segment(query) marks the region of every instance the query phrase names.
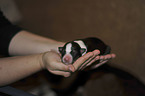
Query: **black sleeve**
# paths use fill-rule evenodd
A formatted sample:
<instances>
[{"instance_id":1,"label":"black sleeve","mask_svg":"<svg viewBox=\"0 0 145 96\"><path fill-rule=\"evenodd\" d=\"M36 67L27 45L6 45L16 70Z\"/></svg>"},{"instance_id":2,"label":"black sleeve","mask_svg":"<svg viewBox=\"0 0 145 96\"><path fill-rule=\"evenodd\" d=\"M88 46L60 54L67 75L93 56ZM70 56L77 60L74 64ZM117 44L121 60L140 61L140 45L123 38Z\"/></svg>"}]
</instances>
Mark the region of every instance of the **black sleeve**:
<instances>
[{"instance_id":1,"label":"black sleeve","mask_svg":"<svg viewBox=\"0 0 145 96\"><path fill-rule=\"evenodd\" d=\"M9 54L8 50L10 42L14 35L20 31L21 30L22 30L20 27L16 26L11 23L6 19L0 9L0 55L8 56Z\"/></svg>"}]
</instances>

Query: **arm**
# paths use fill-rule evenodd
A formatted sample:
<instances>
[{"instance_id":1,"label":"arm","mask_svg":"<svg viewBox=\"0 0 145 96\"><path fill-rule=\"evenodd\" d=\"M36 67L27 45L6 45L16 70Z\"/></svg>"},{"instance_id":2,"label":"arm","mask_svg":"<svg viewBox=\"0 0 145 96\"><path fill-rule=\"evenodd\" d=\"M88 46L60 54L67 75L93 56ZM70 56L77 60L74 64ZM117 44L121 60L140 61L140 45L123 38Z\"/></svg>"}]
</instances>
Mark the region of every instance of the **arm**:
<instances>
[{"instance_id":1,"label":"arm","mask_svg":"<svg viewBox=\"0 0 145 96\"><path fill-rule=\"evenodd\" d=\"M76 71L83 64L84 67L89 62L92 62L99 59L92 59L97 56L98 58L99 51L90 52L83 56L79 59L72 65L67 66L61 62L60 55L57 53L49 50L53 49L56 50L58 46L61 46L65 43L60 42L50 39L33 34L25 31L21 31L14 36L10 43L9 50L10 55L27 55L25 56L18 56L6 58L1 58L0 61L0 79L0 86L8 84L16 81L26 77L43 69L47 69L50 72L57 75L61 75L67 77L71 75L70 71L72 72ZM28 55L30 54L35 54L33 55ZM85 62L88 61L87 63Z\"/></svg>"},{"instance_id":2,"label":"arm","mask_svg":"<svg viewBox=\"0 0 145 96\"><path fill-rule=\"evenodd\" d=\"M16 81L26 77L43 69L47 69L50 72L57 75L61 75L65 77L71 76L70 75L70 71L74 71L74 67L72 66L68 66L61 63L60 56L55 52L49 51L52 49L57 50L57 47L62 45L64 43L50 39L33 34L26 31L20 31L22 32L18 32L12 39L9 46L9 54L12 55L26 55L24 56L18 56L5 58L1 58L0 61L0 78L3 78L1 79L0 80L0 86L12 83Z\"/></svg>"},{"instance_id":3,"label":"arm","mask_svg":"<svg viewBox=\"0 0 145 96\"><path fill-rule=\"evenodd\" d=\"M22 56L14 57L4 58L0 58L0 86L6 85L21 79L30 75L41 70L42 69L39 62L40 62L40 59L41 55L32 55L30 56Z\"/></svg>"},{"instance_id":4,"label":"arm","mask_svg":"<svg viewBox=\"0 0 145 96\"><path fill-rule=\"evenodd\" d=\"M49 52L38 54L26 56L18 56L5 58L1 58L0 61L0 86L3 86L14 82L24 78L43 69L47 69L50 72L57 75L61 75L65 77L71 76L70 75L70 71L73 70L73 66L69 65L71 66L63 65L65 64L61 63L59 54L56 54L56 52L49 51Z\"/></svg>"},{"instance_id":5,"label":"arm","mask_svg":"<svg viewBox=\"0 0 145 96\"><path fill-rule=\"evenodd\" d=\"M16 81L30 75L43 69L47 69L50 72L57 75L61 75L66 77L70 76L70 71L74 72L76 70L87 60L89 59L87 58L93 58L93 54L95 56L93 52L91 52L82 57L75 62L75 64L68 66L63 64L58 53L50 51L52 49L56 51L58 47L63 45L64 44L63 42L59 42L48 38L43 37L30 33L26 31L21 31L21 28L19 28L11 24L3 15L1 11L0 12L0 18L1 26L2 26L0 31L1 35L0 42L1 45L0 50L2 55L8 55L15 56L16 54L16 57L0 58L0 86L2 86ZM19 55L27 55L25 56L17 56ZM45 52L47 53L42 53Z\"/></svg>"},{"instance_id":6,"label":"arm","mask_svg":"<svg viewBox=\"0 0 145 96\"><path fill-rule=\"evenodd\" d=\"M31 33L27 31L22 31L18 33L17 33L13 38L10 43L9 48L9 54L12 55L26 55L40 53L52 50L58 51L57 50L58 47L63 45L65 43L61 42L58 41L54 40L53 40L49 38L47 38Z\"/></svg>"},{"instance_id":7,"label":"arm","mask_svg":"<svg viewBox=\"0 0 145 96\"><path fill-rule=\"evenodd\" d=\"M49 38L47 38L33 34L29 32L25 31L22 31L20 32L14 36L14 37L11 41L9 48L9 54L12 55L26 55L38 53L44 52L52 50L54 50L58 52L58 49L57 48L64 45L64 42L60 42ZM102 56L97 55L100 53L99 50L94 50L96 51L90 52L84 56L83 56L74 63L73 65L75 68L75 70L78 70L79 67L79 69L83 69L88 66L89 66L94 62L100 59L104 61L102 62L101 62L94 67L95 68L96 68L105 63L110 59L113 58L115 58L115 54L109 54Z\"/></svg>"}]
</instances>

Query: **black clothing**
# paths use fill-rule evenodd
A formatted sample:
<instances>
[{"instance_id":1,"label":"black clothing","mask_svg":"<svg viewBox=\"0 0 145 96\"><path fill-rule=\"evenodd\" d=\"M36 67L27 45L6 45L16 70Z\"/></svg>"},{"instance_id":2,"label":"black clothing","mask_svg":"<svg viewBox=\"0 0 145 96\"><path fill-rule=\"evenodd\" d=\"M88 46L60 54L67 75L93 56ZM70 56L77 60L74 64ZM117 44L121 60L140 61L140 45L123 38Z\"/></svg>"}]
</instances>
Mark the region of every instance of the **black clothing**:
<instances>
[{"instance_id":1,"label":"black clothing","mask_svg":"<svg viewBox=\"0 0 145 96\"><path fill-rule=\"evenodd\" d=\"M1 11L0 9L0 55L8 56L9 54L8 50L11 39L13 38L15 34L19 32L21 30L23 30L19 27L14 25L7 20Z\"/></svg>"},{"instance_id":2,"label":"black clothing","mask_svg":"<svg viewBox=\"0 0 145 96\"><path fill-rule=\"evenodd\" d=\"M0 12L0 55L4 56L8 56L9 54L8 50L10 42L15 35L22 30L20 27L16 26L11 23L6 19L1 11ZM20 90L7 86L3 87L0 87L0 96L35 96L33 95Z\"/></svg>"}]
</instances>

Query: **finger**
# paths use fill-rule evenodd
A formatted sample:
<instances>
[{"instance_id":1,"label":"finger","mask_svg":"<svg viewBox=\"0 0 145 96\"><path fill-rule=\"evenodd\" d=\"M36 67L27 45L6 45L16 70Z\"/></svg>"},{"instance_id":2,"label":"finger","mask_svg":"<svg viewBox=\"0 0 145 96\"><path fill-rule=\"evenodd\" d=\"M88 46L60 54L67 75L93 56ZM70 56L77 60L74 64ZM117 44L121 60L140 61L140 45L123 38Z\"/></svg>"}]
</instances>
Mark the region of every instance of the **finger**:
<instances>
[{"instance_id":1,"label":"finger","mask_svg":"<svg viewBox=\"0 0 145 96\"><path fill-rule=\"evenodd\" d=\"M104 64L110 60L111 59L116 57L116 55L114 54L109 54L105 56L103 56L101 57L102 61L101 59L99 64L98 62L98 64L94 66L96 68Z\"/></svg>"},{"instance_id":2,"label":"finger","mask_svg":"<svg viewBox=\"0 0 145 96\"><path fill-rule=\"evenodd\" d=\"M54 70L57 71L55 70L60 71L64 71L69 72L70 71L74 72L75 70L74 66L72 65L65 65L64 63L60 62L56 62L52 63L53 65L53 69L50 70Z\"/></svg>"},{"instance_id":3,"label":"finger","mask_svg":"<svg viewBox=\"0 0 145 96\"><path fill-rule=\"evenodd\" d=\"M89 66L96 61L99 60L100 56L96 56L93 60L90 61L87 65L82 67L81 70L82 70Z\"/></svg>"},{"instance_id":4,"label":"finger","mask_svg":"<svg viewBox=\"0 0 145 96\"><path fill-rule=\"evenodd\" d=\"M107 60L104 61L93 66L90 68L94 69L106 63L107 62L109 61Z\"/></svg>"},{"instance_id":5,"label":"finger","mask_svg":"<svg viewBox=\"0 0 145 96\"><path fill-rule=\"evenodd\" d=\"M104 56L104 60L111 59L112 55L111 57L111 54L108 54Z\"/></svg>"},{"instance_id":6,"label":"finger","mask_svg":"<svg viewBox=\"0 0 145 96\"><path fill-rule=\"evenodd\" d=\"M80 66L79 70L88 65L89 62L89 64L93 63L95 60L94 58L100 54L100 51L98 50L94 50L93 52L93 56L90 58L85 62L84 63L82 66ZM91 63L90 63L90 62L91 62Z\"/></svg>"},{"instance_id":7,"label":"finger","mask_svg":"<svg viewBox=\"0 0 145 96\"><path fill-rule=\"evenodd\" d=\"M101 59L100 56L96 56L96 58L92 60L90 63L87 64L87 66L85 67L86 68L87 66L90 66L91 64L100 59L100 63L98 63L96 67L100 66L101 65L101 62L105 63L107 59L108 60L111 59L111 54L108 54L109 55L101 56ZM105 62L104 62L105 61ZM84 68L83 69L84 69Z\"/></svg>"},{"instance_id":8,"label":"finger","mask_svg":"<svg viewBox=\"0 0 145 96\"><path fill-rule=\"evenodd\" d=\"M67 66L70 68L68 69L72 72L75 72L75 67L71 64Z\"/></svg>"},{"instance_id":9,"label":"finger","mask_svg":"<svg viewBox=\"0 0 145 96\"><path fill-rule=\"evenodd\" d=\"M57 71L50 70L48 71L56 75L60 75L66 77L68 77L72 74L69 72Z\"/></svg>"},{"instance_id":10,"label":"finger","mask_svg":"<svg viewBox=\"0 0 145 96\"><path fill-rule=\"evenodd\" d=\"M112 59L116 57L116 55L112 53L113 54L110 54L104 55L104 58L102 57L104 59L111 59L112 57Z\"/></svg>"},{"instance_id":11,"label":"finger","mask_svg":"<svg viewBox=\"0 0 145 96\"><path fill-rule=\"evenodd\" d=\"M100 61L101 60L105 59L105 56L101 55L100 57Z\"/></svg>"},{"instance_id":12,"label":"finger","mask_svg":"<svg viewBox=\"0 0 145 96\"><path fill-rule=\"evenodd\" d=\"M116 57L116 54L112 53L113 54L101 55L100 58L101 59L111 58L109 57L114 58Z\"/></svg>"},{"instance_id":13,"label":"finger","mask_svg":"<svg viewBox=\"0 0 145 96\"><path fill-rule=\"evenodd\" d=\"M101 55L99 59L100 59L100 62L103 62L105 60L105 56Z\"/></svg>"},{"instance_id":14,"label":"finger","mask_svg":"<svg viewBox=\"0 0 145 96\"><path fill-rule=\"evenodd\" d=\"M100 63L99 63L96 65L92 67L96 68L102 65L107 62L111 59L116 57L116 55L114 54L106 54L108 55L100 56Z\"/></svg>"},{"instance_id":15,"label":"finger","mask_svg":"<svg viewBox=\"0 0 145 96\"><path fill-rule=\"evenodd\" d=\"M101 56L100 57L100 63L96 64L98 65L92 66L93 69L98 67L104 64L110 60L108 59L112 59L116 57L116 54L107 54L109 55Z\"/></svg>"},{"instance_id":16,"label":"finger","mask_svg":"<svg viewBox=\"0 0 145 96\"><path fill-rule=\"evenodd\" d=\"M93 52L88 52L88 53L76 60L76 63L75 61L73 65L75 69L76 71L82 64L93 56Z\"/></svg>"},{"instance_id":17,"label":"finger","mask_svg":"<svg viewBox=\"0 0 145 96\"><path fill-rule=\"evenodd\" d=\"M98 50L94 50L93 53L95 56L100 54L100 51Z\"/></svg>"},{"instance_id":18,"label":"finger","mask_svg":"<svg viewBox=\"0 0 145 96\"><path fill-rule=\"evenodd\" d=\"M90 58L81 65L78 69L79 70L80 70L90 62L94 57L94 56Z\"/></svg>"},{"instance_id":19,"label":"finger","mask_svg":"<svg viewBox=\"0 0 145 96\"><path fill-rule=\"evenodd\" d=\"M116 54L112 53L111 56L111 58L115 58L116 56Z\"/></svg>"}]
</instances>

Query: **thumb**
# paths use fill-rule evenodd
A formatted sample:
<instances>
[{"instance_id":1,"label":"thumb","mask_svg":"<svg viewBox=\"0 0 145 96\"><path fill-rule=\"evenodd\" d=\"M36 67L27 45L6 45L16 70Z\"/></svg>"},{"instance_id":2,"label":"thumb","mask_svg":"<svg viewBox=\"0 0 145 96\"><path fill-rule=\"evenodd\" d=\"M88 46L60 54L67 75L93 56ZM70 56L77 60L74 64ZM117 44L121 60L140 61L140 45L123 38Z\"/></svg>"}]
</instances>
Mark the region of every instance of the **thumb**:
<instances>
[{"instance_id":1,"label":"thumb","mask_svg":"<svg viewBox=\"0 0 145 96\"><path fill-rule=\"evenodd\" d=\"M50 70L54 70L57 71L55 70L60 71L62 71L71 72L69 71L74 72L75 70L75 69L73 65L71 64L67 65L63 63L58 61L59 62L52 63L53 65L53 69Z\"/></svg>"}]
</instances>

